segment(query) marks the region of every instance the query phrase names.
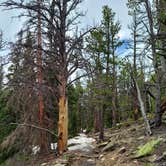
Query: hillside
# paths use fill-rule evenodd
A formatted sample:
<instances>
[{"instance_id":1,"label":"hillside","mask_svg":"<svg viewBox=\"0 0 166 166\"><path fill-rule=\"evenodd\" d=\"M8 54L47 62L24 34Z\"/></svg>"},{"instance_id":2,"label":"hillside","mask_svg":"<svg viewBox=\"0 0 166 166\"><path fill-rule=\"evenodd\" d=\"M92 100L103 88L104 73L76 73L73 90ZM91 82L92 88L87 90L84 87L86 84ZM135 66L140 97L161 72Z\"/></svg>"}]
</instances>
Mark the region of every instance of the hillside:
<instances>
[{"instance_id":1,"label":"hillside","mask_svg":"<svg viewBox=\"0 0 166 166\"><path fill-rule=\"evenodd\" d=\"M96 140L98 140L98 134L91 133L87 134L87 136L83 134L74 138L69 140L70 144L67 149L70 149L61 156L59 156L54 153L48 155L28 157L15 157L14 161L9 159L6 163L6 165L13 165L20 166L24 165L29 166L166 166L166 123L164 122L160 128L156 129L152 129L152 136L146 136L144 126L142 122L134 123L133 122L129 123L127 122L119 125L111 129L105 129L105 141L100 143ZM73 139L75 142L71 143ZM92 140L95 139L95 141Z\"/></svg>"}]
</instances>

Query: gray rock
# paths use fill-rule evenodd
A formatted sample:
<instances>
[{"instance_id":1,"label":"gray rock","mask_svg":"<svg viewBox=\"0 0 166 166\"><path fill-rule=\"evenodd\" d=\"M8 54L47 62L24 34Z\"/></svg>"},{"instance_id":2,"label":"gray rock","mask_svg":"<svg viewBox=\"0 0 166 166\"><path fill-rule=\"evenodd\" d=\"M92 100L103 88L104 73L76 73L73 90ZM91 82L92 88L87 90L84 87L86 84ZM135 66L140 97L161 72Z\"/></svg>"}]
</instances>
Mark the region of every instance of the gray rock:
<instances>
[{"instance_id":1,"label":"gray rock","mask_svg":"<svg viewBox=\"0 0 166 166\"><path fill-rule=\"evenodd\" d=\"M122 154L126 152L126 148L125 147L121 147L123 148L119 148L121 149L117 152L120 154Z\"/></svg>"},{"instance_id":2,"label":"gray rock","mask_svg":"<svg viewBox=\"0 0 166 166\"><path fill-rule=\"evenodd\" d=\"M87 161L89 164L94 165L95 164L95 160L91 159L88 159Z\"/></svg>"},{"instance_id":3,"label":"gray rock","mask_svg":"<svg viewBox=\"0 0 166 166\"><path fill-rule=\"evenodd\" d=\"M116 144L111 142L109 142L102 150L102 152L108 151L112 151L115 150Z\"/></svg>"},{"instance_id":4,"label":"gray rock","mask_svg":"<svg viewBox=\"0 0 166 166\"><path fill-rule=\"evenodd\" d=\"M159 162L166 161L166 154L162 154L162 155L156 158L154 162Z\"/></svg>"}]
</instances>

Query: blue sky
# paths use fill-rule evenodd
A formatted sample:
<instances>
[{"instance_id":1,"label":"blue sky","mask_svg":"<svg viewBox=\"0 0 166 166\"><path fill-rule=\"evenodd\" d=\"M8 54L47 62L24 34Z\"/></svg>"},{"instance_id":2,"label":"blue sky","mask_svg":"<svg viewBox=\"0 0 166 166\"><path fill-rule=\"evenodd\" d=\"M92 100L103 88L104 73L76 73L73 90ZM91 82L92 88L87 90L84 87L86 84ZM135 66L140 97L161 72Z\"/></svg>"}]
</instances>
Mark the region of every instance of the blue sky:
<instances>
[{"instance_id":1,"label":"blue sky","mask_svg":"<svg viewBox=\"0 0 166 166\"><path fill-rule=\"evenodd\" d=\"M96 24L100 22L102 14L102 6L104 5L108 5L112 8L115 13L116 11L116 18L121 22L122 26L122 28L119 35L121 38L122 39L127 39L129 36L129 29L128 31L127 26L130 22L130 18L131 19L128 15L128 11L126 6L127 0L84 0L84 1L80 6L80 10L84 11L86 12L86 16L80 21L82 21L82 25L86 26L85 27L89 25L94 25L94 23ZM15 36L16 34L20 29L22 25L22 21L16 18L12 19L13 16L17 16L18 15L18 11L12 10L14 11L3 11L1 8L0 13L0 28L4 33L4 37L6 41L11 41L15 40Z\"/></svg>"}]
</instances>

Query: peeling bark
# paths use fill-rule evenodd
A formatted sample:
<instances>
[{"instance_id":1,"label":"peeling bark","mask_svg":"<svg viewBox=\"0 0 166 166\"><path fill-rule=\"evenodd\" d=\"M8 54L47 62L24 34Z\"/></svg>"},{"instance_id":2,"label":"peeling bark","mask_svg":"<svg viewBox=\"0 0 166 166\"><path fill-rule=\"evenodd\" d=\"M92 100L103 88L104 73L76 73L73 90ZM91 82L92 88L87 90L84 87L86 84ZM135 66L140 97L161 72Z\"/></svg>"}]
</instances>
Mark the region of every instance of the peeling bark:
<instances>
[{"instance_id":1,"label":"peeling bark","mask_svg":"<svg viewBox=\"0 0 166 166\"><path fill-rule=\"evenodd\" d=\"M42 49L41 51L42 44L41 27L41 15L40 6L42 2L40 1L42 0L37 0L37 4L39 5L38 9L37 18L37 43L38 47L37 52L37 67L38 65L37 72L37 82L39 85L39 93L38 91L39 99L39 121L40 127L43 127L44 129L44 100L43 95L41 89L42 84L43 80L43 75L41 67L42 67ZM47 136L45 131L41 131L40 134L40 152L43 153L48 152L47 140Z\"/></svg>"},{"instance_id":2,"label":"peeling bark","mask_svg":"<svg viewBox=\"0 0 166 166\"><path fill-rule=\"evenodd\" d=\"M67 150L68 131L68 99L66 93L66 83L65 79L62 79L61 84L60 86L59 84L59 102L58 100L59 113L58 130L58 150L59 154L61 154Z\"/></svg>"},{"instance_id":3,"label":"peeling bark","mask_svg":"<svg viewBox=\"0 0 166 166\"><path fill-rule=\"evenodd\" d=\"M149 135L153 134L152 133L149 122L147 118L145 109L143 100L142 99L140 90L137 83L135 79L134 80L136 86L138 99L140 104L141 112L144 119L145 124L147 133Z\"/></svg>"}]
</instances>

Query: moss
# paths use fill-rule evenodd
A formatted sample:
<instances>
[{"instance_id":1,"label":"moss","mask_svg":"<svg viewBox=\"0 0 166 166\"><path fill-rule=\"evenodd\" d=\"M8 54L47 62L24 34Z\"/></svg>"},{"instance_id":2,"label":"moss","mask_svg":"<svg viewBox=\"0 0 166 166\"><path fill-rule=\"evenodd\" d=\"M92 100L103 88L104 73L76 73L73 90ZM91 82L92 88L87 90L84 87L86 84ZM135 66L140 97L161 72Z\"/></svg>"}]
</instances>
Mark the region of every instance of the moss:
<instances>
[{"instance_id":1,"label":"moss","mask_svg":"<svg viewBox=\"0 0 166 166\"><path fill-rule=\"evenodd\" d=\"M143 157L149 155L153 152L155 148L161 141L161 139L155 139L157 140L152 140L144 145L137 148L139 149L136 151L136 158L138 158Z\"/></svg>"},{"instance_id":2,"label":"moss","mask_svg":"<svg viewBox=\"0 0 166 166\"><path fill-rule=\"evenodd\" d=\"M150 163L144 163L143 166L154 166Z\"/></svg>"}]
</instances>

